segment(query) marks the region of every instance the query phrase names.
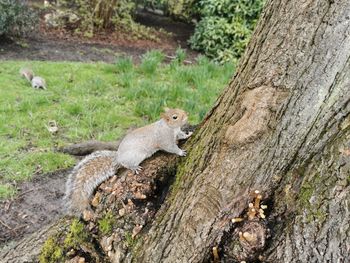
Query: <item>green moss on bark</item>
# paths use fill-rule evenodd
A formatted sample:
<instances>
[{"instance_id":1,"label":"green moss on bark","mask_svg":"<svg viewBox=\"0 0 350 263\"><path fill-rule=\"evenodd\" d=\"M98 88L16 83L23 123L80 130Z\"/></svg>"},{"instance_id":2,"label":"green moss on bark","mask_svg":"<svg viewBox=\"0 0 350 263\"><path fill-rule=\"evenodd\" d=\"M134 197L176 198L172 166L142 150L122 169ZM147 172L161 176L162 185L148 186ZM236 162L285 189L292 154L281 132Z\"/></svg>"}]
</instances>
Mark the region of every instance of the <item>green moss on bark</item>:
<instances>
[{"instance_id":1,"label":"green moss on bark","mask_svg":"<svg viewBox=\"0 0 350 263\"><path fill-rule=\"evenodd\" d=\"M47 239L42 248L39 258L40 263L45 263L62 262L64 258L63 254L63 250L60 246L55 237L49 237L51 238Z\"/></svg>"},{"instance_id":2,"label":"green moss on bark","mask_svg":"<svg viewBox=\"0 0 350 263\"><path fill-rule=\"evenodd\" d=\"M101 219L98 220L99 231L100 229L101 233L105 235L110 234L113 228L113 226L116 222L115 223L115 218L111 212L107 212Z\"/></svg>"},{"instance_id":3,"label":"green moss on bark","mask_svg":"<svg viewBox=\"0 0 350 263\"><path fill-rule=\"evenodd\" d=\"M85 228L85 225L77 219L73 219L75 220L68 222L64 227L59 233L53 235L46 240L41 250L39 258L40 263L49 263L64 262L67 258L67 252L72 250L79 250L82 245L89 242L89 235Z\"/></svg>"}]
</instances>

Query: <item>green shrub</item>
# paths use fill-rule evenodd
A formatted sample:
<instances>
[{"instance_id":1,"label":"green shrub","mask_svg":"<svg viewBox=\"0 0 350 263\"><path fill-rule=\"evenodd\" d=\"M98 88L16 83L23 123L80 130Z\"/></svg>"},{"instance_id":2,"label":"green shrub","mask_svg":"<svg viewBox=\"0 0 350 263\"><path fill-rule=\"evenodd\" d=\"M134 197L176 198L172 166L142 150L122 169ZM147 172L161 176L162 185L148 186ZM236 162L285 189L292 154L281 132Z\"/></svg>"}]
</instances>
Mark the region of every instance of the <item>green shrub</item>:
<instances>
[{"instance_id":1,"label":"green shrub","mask_svg":"<svg viewBox=\"0 0 350 263\"><path fill-rule=\"evenodd\" d=\"M57 12L54 17L58 20L58 24L62 24L67 27L72 28L76 27L77 30L92 35L99 30L113 27L117 25L122 21L127 20L127 21L132 20L131 16L135 9L135 5L133 1L123 0L112 0L100 1L94 0L90 1L80 0L59 0L56 6ZM78 17L75 19L66 19L73 15Z\"/></svg>"},{"instance_id":2,"label":"green shrub","mask_svg":"<svg viewBox=\"0 0 350 263\"><path fill-rule=\"evenodd\" d=\"M150 6L154 8L162 9L166 13L177 19L187 21L199 20L195 27L195 31L190 40L191 47L196 50L204 52L209 57L214 59L219 62L225 62L230 61L234 62L238 59L245 48L249 40L264 4L265 0L171 0L143 0L144 6Z\"/></svg>"},{"instance_id":3,"label":"green shrub","mask_svg":"<svg viewBox=\"0 0 350 263\"><path fill-rule=\"evenodd\" d=\"M143 1L138 0L138 3L145 8L147 8L155 10L155 9L162 10L165 12L166 12L168 3L168 0L141 0Z\"/></svg>"},{"instance_id":4,"label":"green shrub","mask_svg":"<svg viewBox=\"0 0 350 263\"><path fill-rule=\"evenodd\" d=\"M21 36L25 35L33 30L35 26L37 21L36 17L36 13L31 9L26 6L23 1L17 0L0 0L0 35Z\"/></svg>"},{"instance_id":5,"label":"green shrub","mask_svg":"<svg viewBox=\"0 0 350 263\"><path fill-rule=\"evenodd\" d=\"M264 0L258 0L254 1L248 0L200 0L198 4L198 8L201 19L196 26L195 31L190 40L191 47L196 50L202 51L209 57L221 62L232 61L239 58L249 40L258 18L264 4Z\"/></svg>"},{"instance_id":6,"label":"green shrub","mask_svg":"<svg viewBox=\"0 0 350 263\"><path fill-rule=\"evenodd\" d=\"M196 4L197 0L167 0L167 6L166 4L167 12L168 14L177 19L183 20L189 22L197 13Z\"/></svg>"},{"instance_id":7,"label":"green shrub","mask_svg":"<svg viewBox=\"0 0 350 263\"><path fill-rule=\"evenodd\" d=\"M196 5L197 1L199 0L141 0L143 1L138 0L138 3L145 8L156 10L162 10L165 16L170 16L176 20L182 20L180 21L190 22L197 15L198 11Z\"/></svg>"},{"instance_id":8,"label":"green shrub","mask_svg":"<svg viewBox=\"0 0 350 263\"><path fill-rule=\"evenodd\" d=\"M94 0L89 1L83 0L58 0L58 3L54 6L55 12L50 15L47 20L47 24L50 26L59 27L72 30L76 33L81 34L87 37L91 37L96 33L108 29L117 30L121 32L127 32L130 38L137 39L139 38L157 40L151 29L137 23L133 19L136 8L136 1L132 0L104 0L106 1Z\"/></svg>"}]
</instances>

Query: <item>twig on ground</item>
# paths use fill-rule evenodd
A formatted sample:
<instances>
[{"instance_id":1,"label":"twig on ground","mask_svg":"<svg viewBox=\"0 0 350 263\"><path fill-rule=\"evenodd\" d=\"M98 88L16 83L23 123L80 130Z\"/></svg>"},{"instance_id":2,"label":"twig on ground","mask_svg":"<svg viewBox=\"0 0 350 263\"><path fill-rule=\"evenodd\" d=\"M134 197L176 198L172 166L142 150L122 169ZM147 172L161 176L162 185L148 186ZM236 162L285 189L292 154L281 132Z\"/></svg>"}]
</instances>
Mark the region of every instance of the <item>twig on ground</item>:
<instances>
[{"instance_id":1,"label":"twig on ground","mask_svg":"<svg viewBox=\"0 0 350 263\"><path fill-rule=\"evenodd\" d=\"M5 207L5 211L8 211L10 208L12 204L12 201L10 201L6 203Z\"/></svg>"},{"instance_id":2,"label":"twig on ground","mask_svg":"<svg viewBox=\"0 0 350 263\"><path fill-rule=\"evenodd\" d=\"M21 198L26 194L35 190L38 190L42 188L43 187L38 188L34 188L21 193L13 200L17 200Z\"/></svg>"},{"instance_id":3,"label":"twig on ground","mask_svg":"<svg viewBox=\"0 0 350 263\"><path fill-rule=\"evenodd\" d=\"M0 219L0 224L1 224L10 230L14 230L4 222L1 220Z\"/></svg>"}]
</instances>

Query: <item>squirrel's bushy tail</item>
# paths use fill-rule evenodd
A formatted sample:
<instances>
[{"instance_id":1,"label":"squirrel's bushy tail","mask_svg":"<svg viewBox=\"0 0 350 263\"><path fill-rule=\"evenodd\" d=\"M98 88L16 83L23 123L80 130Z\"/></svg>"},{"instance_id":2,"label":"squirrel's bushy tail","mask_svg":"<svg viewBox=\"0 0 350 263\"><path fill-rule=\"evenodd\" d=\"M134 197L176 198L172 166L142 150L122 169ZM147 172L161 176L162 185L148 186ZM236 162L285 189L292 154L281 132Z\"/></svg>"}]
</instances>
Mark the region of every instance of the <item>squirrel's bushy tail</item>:
<instances>
[{"instance_id":1,"label":"squirrel's bushy tail","mask_svg":"<svg viewBox=\"0 0 350 263\"><path fill-rule=\"evenodd\" d=\"M85 158L76 165L71 174L70 174L66 183L66 191L64 199L64 204L66 209L69 214L77 215L81 215L84 210L89 208L89 200L95 188L104 181L115 174L116 170L120 167L116 160L116 151L99 151L93 153Z\"/></svg>"}]
</instances>

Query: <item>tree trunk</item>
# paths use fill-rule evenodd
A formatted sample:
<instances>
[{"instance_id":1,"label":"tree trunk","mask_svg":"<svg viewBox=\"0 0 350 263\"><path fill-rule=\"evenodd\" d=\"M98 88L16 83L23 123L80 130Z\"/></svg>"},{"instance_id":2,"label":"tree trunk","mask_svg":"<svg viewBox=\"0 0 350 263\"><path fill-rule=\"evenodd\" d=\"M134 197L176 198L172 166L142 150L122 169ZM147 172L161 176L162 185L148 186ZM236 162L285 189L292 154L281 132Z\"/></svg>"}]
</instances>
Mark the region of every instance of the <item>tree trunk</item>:
<instances>
[{"instance_id":1,"label":"tree trunk","mask_svg":"<svg viewBox=\"0 0 350 263\"><path fill-rule=\"evenodd\" d=\"M238 239L230 219L242 215L251 199L250 193L256 189L263 193L263 197L269 205L269 213L266 222L270 229L271 236L266 245L251 258L233 254L231 260L261 260L271 262L350 262L350 230L349 213L350 188L349 184L350 134L350 60L350 1L308 0L304 1L288 0L269 1L240 64L236 75L206 118L196 136L191 140L186 161L178 169L176 181L169 198L157 215L160 219L154 223L144 244L138 248L138 263L146 258L151 262L201 262L210 260L213 246L220 245L227 239L227 233L231 233L230 239Z\"/></svg>"},{"instance_id":2,"label":"tree trunk","mask_svg":"<svg viewBox=\"0 0 350 263\"><path fill-rule=\"evenodd\" d=\"M165 201L156 215L156 219L140 235L140 241L126 258L135 262L224 262L255 261L272 262L349 262L350 256L350 171L350 59L350 2L325 0L269 0L234 78L218 99L212 110L208 113L199 130L187 145L188 157L178 166L176 179ZM262 194L263 204L267 205L265 220L262 215L247 220L248 203L253 199L252 194L256 189ZM237 217L244 218L242 223L232 223L231 219Z\"/></svg>"}]
</instances>

